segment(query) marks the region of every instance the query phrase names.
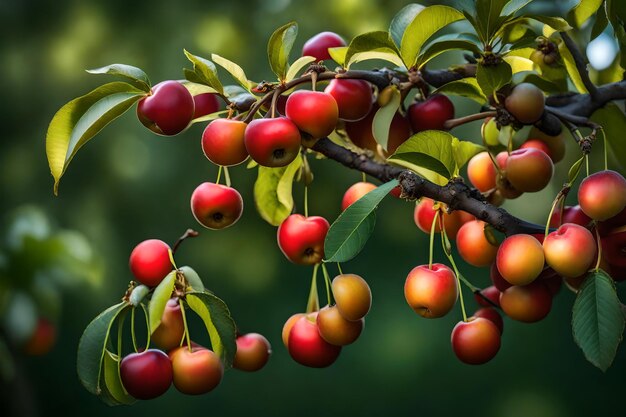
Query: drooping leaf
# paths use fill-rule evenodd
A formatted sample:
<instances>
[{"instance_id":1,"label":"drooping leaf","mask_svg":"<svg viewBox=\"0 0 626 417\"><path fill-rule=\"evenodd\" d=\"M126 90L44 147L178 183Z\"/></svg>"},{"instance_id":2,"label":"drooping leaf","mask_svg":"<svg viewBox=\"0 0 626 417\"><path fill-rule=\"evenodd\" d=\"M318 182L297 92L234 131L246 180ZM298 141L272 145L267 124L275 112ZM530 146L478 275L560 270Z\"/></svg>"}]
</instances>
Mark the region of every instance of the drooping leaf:
<instances>
[{"instance_id":1,"label":"drooping leaf","mask_svg":"<svg viewBox=\"0 0 626 417\"><path fill-rule=\"evenodd\" d=\"M123 302L109 308L97 316L85 329L80 339L77 354L77 371L79 379L84 387L91 393L95 395L100 395L101 391L100 383L103 359L110 329L119 314L126 308L131 308L127 303Z\"/></svg>"},{"instance_id":2,"label":"drooping leaf","mask_svg":"<svg viewBox=\"0 0 626 417\"><path fill-rule=\"evenodd\" d=\"M399 56L399 52L391 39L388 32L382 31L375 31L366 33L358 36L353 39L348 47L345 58L345 66L348 67L355 62L365 60L363 55L372 59L393 59L396 65L403 66L402 61Z\"/></svg>"},{"instance_id":3,"label":"drooping leaf","mask_svg":"<svg viewBox=\"0 0 626 417\"><path fill-rule=\"evenodd\" d=\"M128 405L133 404L136 400L125 389L122 383L120 375L120 364L121 358L107 349L105 349L103 368L103 378L104 386L108 392L108 393L115 401L119 405Z\"/></svg>"},{"instance_id":4,"label":"drooping leaf","mask_svg":"<svg viewBox=\"0 0 626 417\"><path fill-rule=\"evenodd\" d=\"M384 150L387 150L389 135L391 124L401 103L401 93L397 88L393 88L390 100L385 106L379 108L374 116L372 124L372 133L377 143L381 145Z\"/></svg>"},{"instance_id":5,"label":"drooping leaf","mask_svg":"<svg viewBox=\"0 0 626 417\"><path fill-rule=\"evenodd\" d=\"M239 65L231 61L216 54L212 54L211 58L215 63L219 65L231 74L236 81L246 90L250 93L251 85L250 80L248 80L244 71Z\"/></svg>"},{"instance_id":6,"label":"drooping leaf","mask_svg":"<svg viewBox=\"0 0 626 417\"><path fill-rule=\"evenodd\" d=\"M135 84L140 89L147 92L150 92L151 86L148 76L144 71L136 67L124 64L112 64L110 65L94 69L87 70L85 71L91 74L101 74L118 75L126 78Z\"/></svg>"},{"instance_id":7,"label":"drooping leaf","mask_svg":"<svg viewBox=\"0 0 626 417\"><path fill-rule=\"evenodd\" d=\"M351 259L361 251L373 231L375 224L375 210L380 203L398 183L396 179L382 185L371 191L344 210L330 227L325 240L324 247L326 257L325 262L345 262Z\"/></svg>"},{"instance_id":8,"label":"drooping leaf","mask_svg":"<svg viewBox=\"0 0 626 417\"><path fill-rule=\"evenodd\" d=\"M75 99L64 105L54 116L48 128L46 136L46 150L48 162L54 181L54 194L58 193L59 181L78 150L108 124L120 116L137 101L147 94L125 82L113 82L101 86L81 97Z\"/></svg>"},{"instance_id":9,"label":"drooping leaf","mask_svg":"<svg viewBox=\"0 0 626 417\"><path fill-rule=\"evenodd\" d=\"M591 119L602 126L604 131L610 161L615 164L621 169L626 169L626 141L623 140L623 135L626 130L626 117L621 109L614 103L610 103L598 110L592 115ZM597 141L602 140L602 134L598 134Z\"/></svg>"},{"instance_id":10,"label":"drooping leaf","mask_svg":"<svg viewBox=\"0 0 626 417\"><path fill-rule=\"evenodd\" d=\"M580 94L581 93L586 93L588 92L583 82L580 74L577 68L573 57L571 53L565 44L565 42L561 42L558 46L559 54L560 52L561 59L565 66L565 68L572 82Z\"/></svg>"},{"instance_id":11,"label":"drooping leaf","mask_svg":"<svg viewBox=\"0 0 626 417\"><path fill-rule=\"evenodd\" d=\"M289 55L298 32L298 25L294 22L290 22L280 27L271 35L267 49L268 57L271 69L275 73L279 80L284 80L287 71Z\"/></svg>"},{"instance_id":12,"label":"drooping leaf","mask_svg":"<svg viewBox=\"0 0 626 417\"><path fill-rule=\"evenodd\" d=\"M236 326L225 303L219 298L214 295L207 292L189 292L186 297L186 301L189 306L203 321L208 331L213 351L222 359L225 368L231 367L236 350Z\"/></svg>"},{"instance_id":13,"label":"drooping leaf","mask_svg":"<svg viewBox=\"0 0 626 417\"><path fill-rule=\"evenodd\" d=\"M157 329L161 322L162 318L167 302L171 297L176 279L177 270L172 270L158 285L154 290L148 306L149 313L150 331L152 334Z\"/></svg>"},{"instance_id":14,"label":"drooping leaf","mask_svg":"<svg viewBox=\"0 0 626 417\"><path fill-rule=\"evenodd\" d=\"M463 19L464 15L460 12L448 6L435 5L427 7L417 14L411 22L407 26L402 37L400 48L401 56L404 63L407 68L411 68L416 64L418 55L424 45L431 36L449 24Z\"/></svg>"},{"instance_id":15,"label":"drooping leaf","mask_svg":"<svg viewBox=\"0 0 626 417\"><path fill-rule=\"evenodd\" d=\"M433 94L441 93L442 94L463 96L471 99L481 104L485 104L487 100L480 87L476 78L465 78L450 82L436 89Z\"/></svg>"},{"instance_id":16,"label":"drooping leaf","mask_svg":"<svg viewBox=\"0 0 626 417\"><path fill-rule=\"evenodd\" d=\"M255 204L259 213L263 219L273 226L279 226L283 220L287 218L293 209L292 185L295 176L302 164L302 159L299 155L292 163L285 167L273 168L259 166L257 179L254 186L254 192Z\"/></svg>"},{"instance_id":17,"label":"drooping leaf","mask_svg":"<svg viewBox=\"0 0 626 417\"><path fill-rule=\"evenodd\" d=\"M455 171L456 163L454 156L454 149L453 144L454 136L447 132L432 130L428 130L413 135L408 140L398 147L394 154L387 159L391 162L396 163L400 161L405 161L434 172L448 179L452 177Z\"/></svg>"},{"instance_id":18,"label":"drooping leaf","mask_svg":"<svg viewBox=\"0 0 626 417\"><path fill-rule=\"evenodd\" d=\"M503 16L509 16L514 14L528 4L534 0L510 0L504 7L501 12L502 17Z\"/></svg>"},{"instance_id":19,"label":"drooping leaf","mask_svg":"<svg viewBox=\"0 0 626 417\"><path fill-rule=\"evenodd\" d=\"M496 30L497 32L499 19L501 12L508 0L476 0L476 12L478 23L481 27L482 32L486 34L487 38L491 39Z\"/></svg>"},{"instance_id":20,"label":"drooping leaf","mask_svg":"<svg viewBox=\"0 0 626 417\"><path fill-rule=\"evenodd\" d=\"M580 0L568 13L569 20L575 25L575 27L579 28L591 17L598 12L598 10L602 5L604 0Z\"/></svg>"},{"instance_id":21,"label":"drooping leaf","mask_svg":"<svg viewBox=\"0 0 626 417\"><path fill-rule=\"evenodd\" d=\"M389 34L396 47L400 49L402 38L407 27L410 23L426 6L414 3L411 3L402 8L394 17L391 22L389 29Z\"/></svg>"},{"instance_id":22,"label":"drooping leaf","mask_svg":"<svg viewBox=\"0 0 626 417\"><path fill-rule=\"evenodd\" d=\"M345 60L348 49L348 46L340 46L342 47L338 47L328 48L328 50L329 54L332 59L341 66L344 67L345 65Z\"/></svg>"},{"instance_id":23,"label":"drooping leaf","mask_svg":"<svg viewBox=\"0 0 626 417\"><path fill-rule=\"evenodd\" d=\"M506 62L502 62L494 66L486 66L481 64L477 66L476 80L487 98L504 86L511 82L512 76L512 70L510 65Z\"/></svg>"},{"instance_id":24,"label":"drooping leaf","mask_svg":"<svg viewBox=\"0 0 626 417\"><path fill-rule=\"evenodd\" d=\"M485 147L469 141L462 141L454 137L452 141L453 155L455 160L456 166L455 170L458 172L472 157L481 152L485 150Z\"/></svg>"},{"instance_id":25,"label":"drooping leaf","mask_svg":"<svg viewBox=\"0 0 626 417\"><path fill-rule=\"evenodd\" d=\"M223 95L223 86L217 75L217 69L214 63L208 60L190 53L186 50L184 50L184 54L193 65L193 71L188 70L184 71L185 76L188 80L193 82L207 85L219 93Z\"/></svg>"},{"instance_id":26,"label":"drooping leaf","mask_svg":"<svg viewBox=\"0 0 626 417\"><path fill-rule=\"evenodd\" d=\"M623 334L625 320L612 278L602 270L590 273L579 289L572 311L572 328L575 341L582 350L588 361L603 371L607 370L612 363Z\"/></svg>"},{"instance_id":27,"label":"drooping leaf","mask_svg":"<svg viewBox=\"0 0 626 417\"><path fill-rule=\"evenodd\" d=\"M314 62L316 58L309 56L304 56L299 58L290 65L285 78L285 82L289 82L298 76L301 71L308 65Z\"/></svg>"},{"instance_id":28,"label":"drooping leaf","mask_svg":"<svg viewBox=\"0 0 626 417\"><path fill-rule=\"evenodd\" d=\"M559 32L568 31L572 29L565 19L559 17L555 17L539 15L527 15L524 17L543 23L548 26Z\"/></svg>"},{"instance_id":29,"label":"drooping leaf","mask_svg":"<svg viewBox=\"0 0 626 417\"><path fill-rule=\"evenodd\" d=\"M208 93L212 93L214 94L218 92L211 87L207 85L195 82L185 79L181 80L177 80L188 90L192 96Z\"/></svg>"},{"instance_id":30,"label":"drooping leaf","mask_svg":"<svg viewBox=\"0 0 626 417\"><path fill-rule=\"evenodd\" d=\"M534 63L530 59L518 56L507 55L503 58L505 62L509 64L511 68L512 74L513 75L520 72L533 71Z\"/></svg>"},{"instance_id":31,"label":"drooping leaf","mask_svg":"<svg viewBox=\"0 0 626 417\"><path fill-rule=\"evenodd\" d=\"M422 66L432 59L445 52L453 50L463 50L477 53L481 52L479 47L475 43L468 40L460 39L451 39L434 43L425 48L423 52L418 56L417 63L418 67Z\"/></svg>"}]
</instances>

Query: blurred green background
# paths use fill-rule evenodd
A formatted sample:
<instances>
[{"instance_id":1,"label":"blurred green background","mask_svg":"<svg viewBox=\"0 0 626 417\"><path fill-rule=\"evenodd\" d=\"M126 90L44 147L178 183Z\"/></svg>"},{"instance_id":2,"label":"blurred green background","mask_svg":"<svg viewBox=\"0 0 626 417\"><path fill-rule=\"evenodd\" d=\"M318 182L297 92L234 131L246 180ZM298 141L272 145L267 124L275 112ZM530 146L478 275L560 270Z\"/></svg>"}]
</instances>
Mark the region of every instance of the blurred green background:
<instances>
[{"instance_id":1,"label":"blurred green background","mask_svg":"<svg viewBox=\"0 0 626 417\"><path fill-rule=\"evenodd\" d=\"M60 227L78 230L86 236L101 259L103 271L98 285L75 285L64 297L57 344L47 356L20 358L32 395L22 410L36 409L40 415L138 416L193 413L219 416L253 414L261 416L325 415L435 415L555 417L615 414L624 409L626 349L622 348L606 375L587 363L572 339L570 324L573 294L564 288L556 298L552 313L543 322L528 325L506 320L501 351L490 363L475 368L458 362L450 347L450 331L461 317L460 308L440 320L423 320L407 307L402 290L405 276L412 267L427 262L427 238L412 223L413 204L391 199L380 208L376 232L360 256L342 268L367 278L375 296L362 338L344 349L335 366L321 370L305 368L292 361L279 339L283 323L292 314L304 310L312 269L287 263L276 245L275 229L262 222L254 208L252 190L255 174L242 166L231 170L234 186L241 190L246 206L237 227L217 232L202 230L201 236L184 244L176 261L195 267L209 288L226 301L241 330L266 334L275 351L267 367L255 374L228 371L219 388L206 396L186 397L172 389L163 397L128 407L109 408L84 390L77 379L75 367L76 347L83 328L102 310L118 301L131 278L127 263L131 248L146 238L159 238L171 243L189 227L198 228L189 209L189 196L198 183L214 179L218 170L207 161L200 149L201 124L174 138L157 137L139 124L132 111L107 127L77 155L61 183L59 197L53 197L44 144L46 126L60 105L89 91L107 79L82 71L118 61L144 68L153 82L182 77L182 67L188 66L181 49L206 57L215 52L240 64L253 80L272 79L265 56L267 38L275 28L293 19L299 23L299 35L292 58L310 36L327 29L350 38L365 31L386 29L392 17L407 2L384 0L300 1L296 0L214 1L83 1L3 0L0 4L0 44L2 92L1 110L0 191L3 215L23 204L39 205ZM317 180L309 191L310 212L333 220L338 214L343 191L361 176L327 161L312 161ZM570 145L568 157L560 166L553 186L537 194L526 195L505 207L531 221L544 222L551 201L576 154ZM536 1L536 12L561 15L572 5L572 1ZM460 266L476 286L488 283L488 271ZM479 140L479 123L474 123L454 132L462 139ZM459 115L479 109L471 101L455 99ZM458 63L461 56L451 53L439 65ZM296 202L302 201L302 186L296 185ZM469 295L468 308L473 311L476 305Z\"/></svg>"}]
</instances>

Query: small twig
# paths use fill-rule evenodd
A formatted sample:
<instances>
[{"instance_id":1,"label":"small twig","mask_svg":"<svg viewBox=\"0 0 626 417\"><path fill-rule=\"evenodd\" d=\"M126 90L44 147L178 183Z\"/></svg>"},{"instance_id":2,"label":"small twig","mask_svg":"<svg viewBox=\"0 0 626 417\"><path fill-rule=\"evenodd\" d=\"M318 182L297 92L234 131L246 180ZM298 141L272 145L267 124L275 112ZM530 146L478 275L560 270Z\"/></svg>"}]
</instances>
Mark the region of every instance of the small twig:
<instances>
[{"instance_id":1,"label":"small twig","mask_svg":"<svg viewBox=\"0 0 626 417\"><path fill-rule=\"evenodd\" d=\"M484 119L490 117L496 117L497 114L496 111L487 111L485 112L473 114L459 118L454 119L450 119L445 122L443 126L444 130L450 130L454 128L463 124L478 120Z\"/></svg>"},{"instance_id":2,"label":"small twig","mask_svg":"<svg viewBox=\"0 0 626 417\"><path fill-rule=\"evenodd\" d=\"M183 235L177 240L173 246L172 252L174 255L182 242L189 238L197 237L200 233L192 229L187 229Z\"/></svg>"}]
</instances>

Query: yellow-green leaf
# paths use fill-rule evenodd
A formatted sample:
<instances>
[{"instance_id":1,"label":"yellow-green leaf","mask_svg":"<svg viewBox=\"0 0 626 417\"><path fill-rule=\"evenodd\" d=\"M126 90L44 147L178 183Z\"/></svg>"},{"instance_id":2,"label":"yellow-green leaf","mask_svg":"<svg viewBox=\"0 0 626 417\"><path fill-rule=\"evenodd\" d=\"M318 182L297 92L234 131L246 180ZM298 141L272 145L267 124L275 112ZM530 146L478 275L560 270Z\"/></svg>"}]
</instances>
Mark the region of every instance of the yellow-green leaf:
<instances>
[{"instance_id":1,"label":"yellow-green leaf","mask_svg":"<svg viewBox=\"0 0 626 417\"><path fill-rule=\"evenodd\" d=\"M302 164L302 159L299 155L292 163L285 167L273 168L258 166L258 176L254 186L254 197L257 210L263 219L273 226L278 226L290 215L293 208L292 186L294 178Z\"/></svg>"}]
</instances>

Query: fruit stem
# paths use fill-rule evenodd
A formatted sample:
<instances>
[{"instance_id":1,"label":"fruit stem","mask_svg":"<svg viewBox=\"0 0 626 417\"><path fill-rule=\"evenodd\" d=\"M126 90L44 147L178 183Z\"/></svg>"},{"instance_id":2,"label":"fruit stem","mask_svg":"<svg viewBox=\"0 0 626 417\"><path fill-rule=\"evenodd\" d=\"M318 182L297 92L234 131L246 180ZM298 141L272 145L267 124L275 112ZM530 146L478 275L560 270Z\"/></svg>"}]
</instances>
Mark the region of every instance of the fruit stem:
<instances>
[{"instance_id":1,"label":"fruit stem","mask_svg":"<svg viewBox=\"0 0 626 417\"><path fill-rule=\"evenodd\" d=\"M343 275L343 272L341 266L339 262L337 262L337 267L340 274Z\"/></svg>"},{"instance_id":2,"label":"fruit stem","mask_svg":"<svg viewBox=\"0 0 626 417\"><path fill-rule=\"evenodd\" d=\"M311 74L311 87L312 91L316 91L316 86L318 75L319 74L315 71L312 71Z\"/></svg>"},{"instance_id":3,"label":"fruit stem","mask_svg":"<svg viewBox=\"0 0 626 417\"><path fill-rule=\"evenodd\" d=\"M277 99L280 94L280 89L275 89L273 95L272 94L271 107L271 118L275 118L276 116Z\"/></svg>"},{"instance_id":4,"label":"fruit stem","mask_svg":"<svg viewBox=\"0 0 626 417\"><path fill-rule=\"evenodd\" d=\"M556 207L563 198L563 194L562 191L559 191L551 207L546 224L544 234L544 240L548 236L550 229L550 223ZM562 220L562 217L559 222L560 224Z\"/></svg>"},{"instance_id":5,"label":"fruit stem","mask_svg":"<svg viewBox=\"0 0 626 417\"><path fill-rule=\"evenodd\" d=\"M316 281L319 264L315 264L313 269L313 273L312 277L311 286L307 303L306 312L307 314L319 310L319 300Z\"/></svg>"},{"instance_id":6,"label":"fruit stem","mask_svg":"<svg viewBox=\"0 0 626 417\"><path fill-rule=\"evenodd\" d=\"M135 308L137 307L133 307L131 311L131 335L133 347L135 352L138 352L137 343L136 344L135 325Z\"/></svg>"},{"instance_id":7,"label":"fruit stem","mask_svg":"<svg viewBox=\"0 0 626 417\"><path fill-rule=\"evenodd\" d=\"M196 231L192 229L187 229L183 235L177 240L173 246L173 248L170 252L170 259L172 263L173 266L177 269L173 258L173 254L175 254L182 242L189 238L191 238L199 236L199 232Z\"/></svg>"},{"instance_id":8,"label":"fruit stem","mask_svg":"<svg viewBox=\"0 0 626 417\"><path fill-rule=\"evenodd\" d=\"M117 343L117 354L120 358L122 355L122 350L123 330L123 325L125 320L126 314L122 314L118 322Z\"/></svg>"},{"instance_id":9,"label":"fruit stem","mask_svg":"<svg viewBox=\"0 0 626 417\"><path fill-rule=\"evenodd\" d=\"M455 275L457 283L457 287L459 294L459 299L462 313L463 321L466 322L468 321L465 307L463 293L461 285L461 280L469 286L472 287L462 275L459 271L457 267L451 254L447 256L453 268Z\"/></svg>"},{"instance_id":10,"label":"fruit stem","mask_svg":"<svg viewBox=\"0 0 626 417\"><path fill-rule=\"evenodd\" d=\"M586 171L586 175L589 176L589 170L590 172L589 165L589 158L588 154L585 154L585 161Z\"/></svg>"},{"instance_id":11,"label":"fruit stem","mask_svg":"<svg viewBox=\"0 0 626 417\"><path fill-rule=\"evenodd\" d=\"M364 172L362 172L362 182L367 182L367 174Z\"/></svg>"},{"instance_id":12,"label":"fruit stem","mask_svg":"<svg viewBox=\"0 0 626 417\"><path fill-rule=\"evenodd\" d=\"M325 282L327 297L328 305L330 306L332 302L331 298L332 290L331 292L330 282L330 278L326 267L323 263L321 264Z\"/></svg>"},{"instance_id":13,"label":"fruit stem","mask_svg":"<svg viewBox=\"0 0 626 417\"><path fill-rule=\"evenodd\" d=\"M189 352L192 352L192 348L191 344L190 337L186 315L183 301L180 297L179 299L179 303L183 320L185 339L186 340Z\"/></svg>"},{"instance_id":14,"label":"fruit stem","mask_svg":"<svg viewBox=\"0 0 626 417\"><path fill-rule=\"evenodd\" d=\"M498 176L502 177L503 175L502 171L501 171L500 167L492 153L489 151L487 151L487 152L494 167L496 171Z\"/></svg>"},{"instance_id":15,"label":"fruit stem","mask_svg":"<svg viewBox=\"0 0 626 417\"><path fill-rule=\"evenodd\" d=\"M478 113L454 119L450 119L445 122L444 121L443 130L450 130L458 126L474 121L484 119L488 117L496 117L497 114L496 111L488 111L484 112Z\"/></svg>"},{"instance_id":16,"label":"fruit stem","mask_svg":"<svg viewBox=\"0 0 626 417\"><path fill-rule=\"evenodd\" d=\"M439 218L440 209L436 209L435 213L431 227L429 239L429 269L432 270L433 259L434 247L434 241L435 227Z\"/></svg>"},{"instance_id":17,"label":"fruit stem","mask_svg":"<svg viewBox=\"0 0 626 417\"><path fill-rule=\"evenodd\" d=\"M218 184L219 184L220 181L223 168L224 167L220 165L218 169L218 171L217 178L215 183Z\"/></svg>"},{"instance_id":18,"label":"fruit stem","mask_svg":"<svg viewBox=\"0 0 626 417\"><path fill-rule=\"evenodd\" d=\"M308 187L309 186L305 185L304 190L304 216L307 217L308 217Z\"/></svg>"},{"instance_id":19,"label":"fruit stem","mask_svg":"<svg viewBox=\"0 0 626 417\"><path fill-rule=\"evenodd\" d=\"M223 166L224 170L225 182L228 187L231 187L231 180L228 168L227 166Z\"/></svg>"},{"instance_id":20,"label":"fruit stem","mask_svg":"<svg viewBox=\"0 0 626 417\"><path fill-rule=\"evenodd\" d=\"M598 252L597 257L597 261L595 267L595 272L599 272L602 256L602 250L601 239L597 225L598 224L594 224L595 231L597 243L597 248ZM596 223L595 220L594 223Z\"/></svg>"},{"instance_id":21,"label":"fruit stem","mask_svg":"<svg viewBox=\"0 0 626 417\"><path fill-rule=\"evenodd\" d=\"M146 349L148 349L150 345L151 337L150 324L149 319L148 312L144 304L140 303L141 307L144 313L145 323L146 321L147 334Z\"/></svg>"},{"instance_id":22,"label":"fruit stem","mask_svg":"<svg viewBox=\"0 0 626 417\"><path fill-rule=\"evenodd\" d=\"M451 245L448 238L446 233L442 231L441 233L442 239L442 245L445 253L452 266L455 273L460 280L473 292L479 291L480 289L467 280L458 270L450 249Z\"/></svg>"},{"instance_id":23,"label":"fruit stem","mask_svg":"<svg viewBox=\"0 0 626 417\"><path fill-rule=\"evenodd\" d=\"M608 155L606 135L603 128L600 128L600 131L602 135L603 140L604 160L604 170L608 170Z\"/></svg>"}]
</instances>

